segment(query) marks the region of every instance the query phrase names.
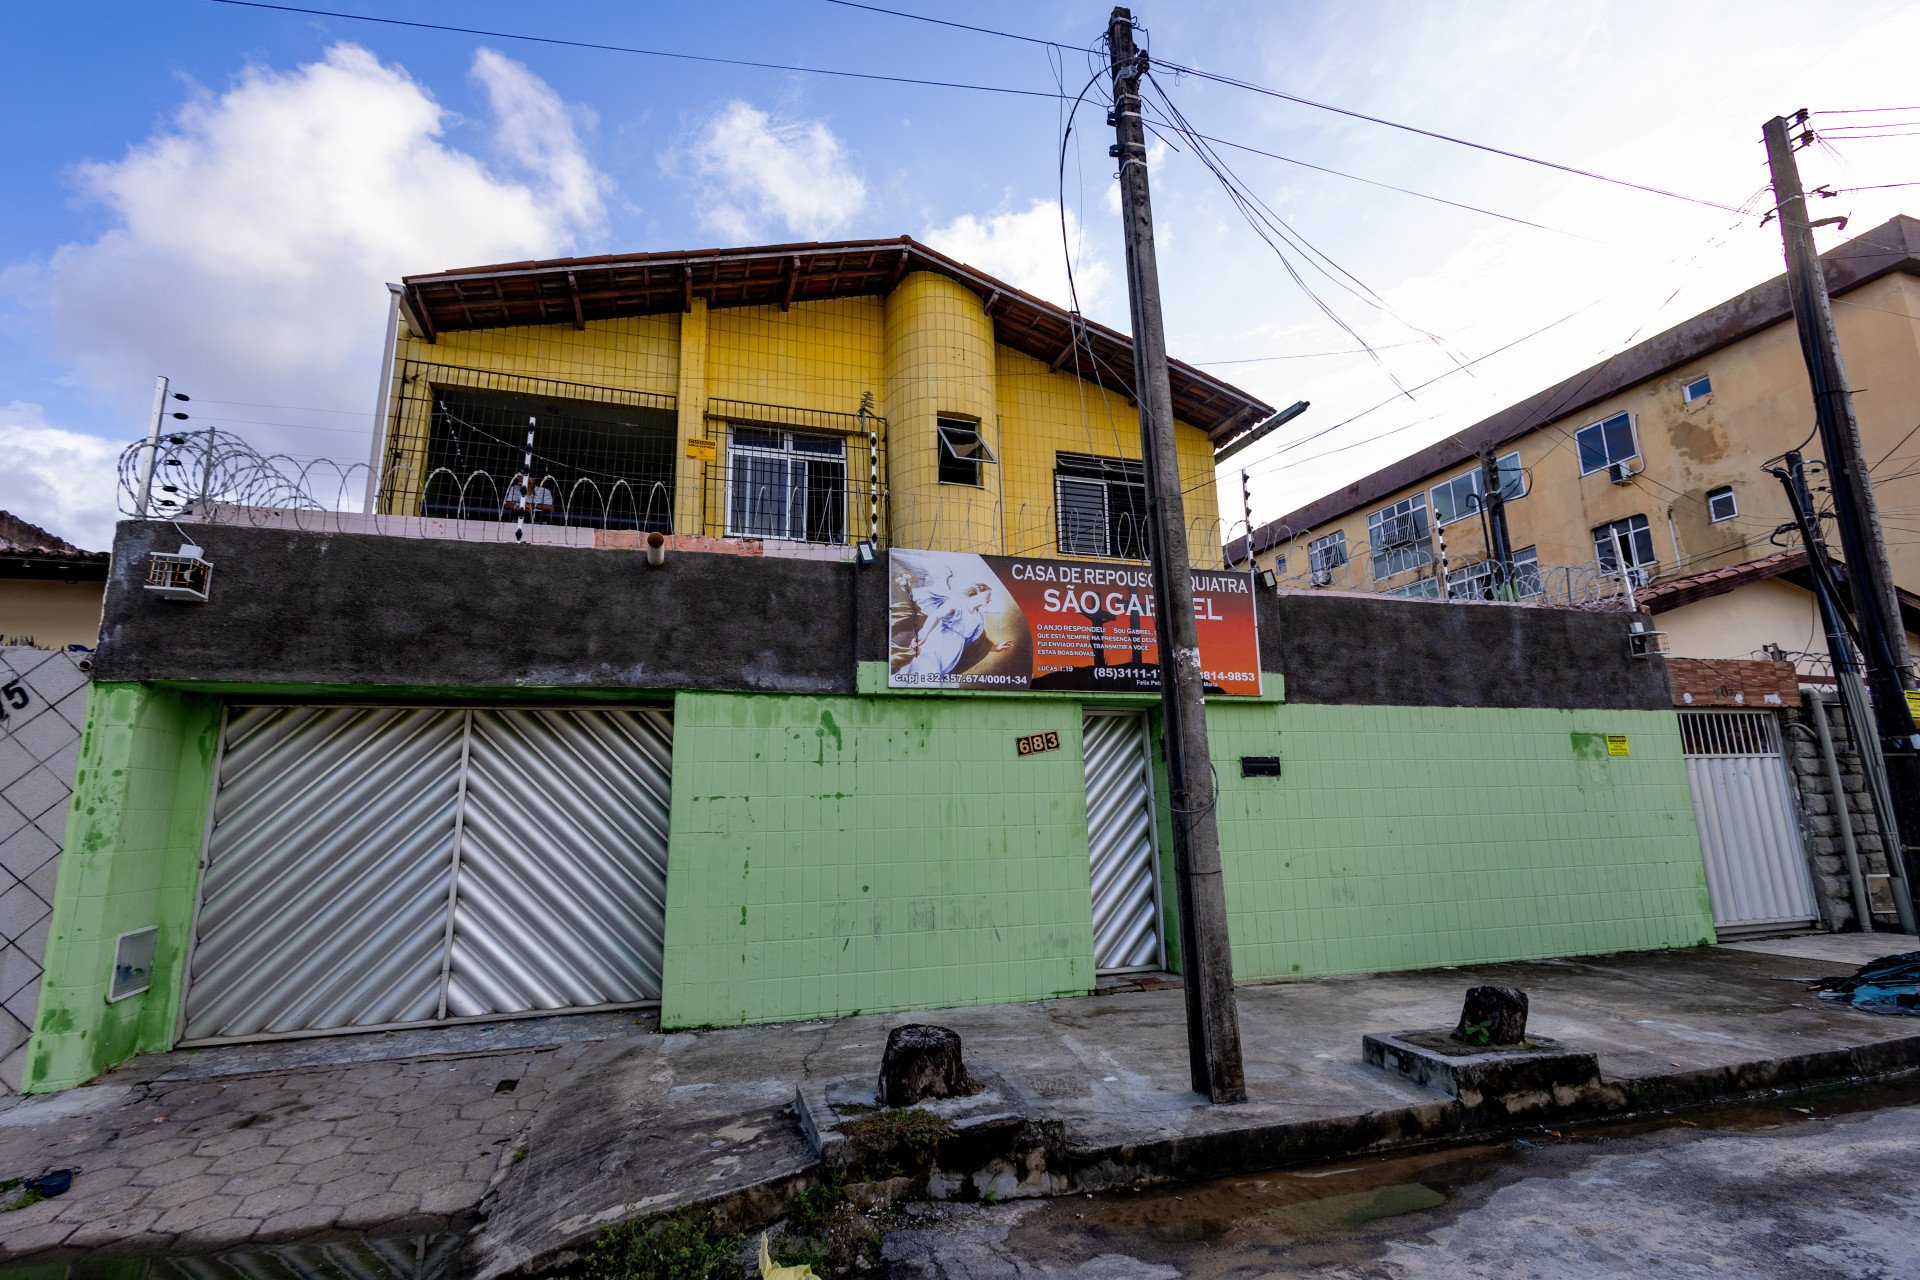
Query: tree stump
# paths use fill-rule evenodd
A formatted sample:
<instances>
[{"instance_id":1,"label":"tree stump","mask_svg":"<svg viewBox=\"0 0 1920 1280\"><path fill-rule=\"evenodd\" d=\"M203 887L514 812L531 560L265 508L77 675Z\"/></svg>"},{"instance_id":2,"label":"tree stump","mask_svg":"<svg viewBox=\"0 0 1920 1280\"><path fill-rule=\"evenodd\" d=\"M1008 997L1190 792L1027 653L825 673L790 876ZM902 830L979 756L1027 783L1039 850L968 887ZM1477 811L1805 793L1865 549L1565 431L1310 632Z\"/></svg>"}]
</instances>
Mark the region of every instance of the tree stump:
<instances>
[{"instance_id":1,"label":"tree stump","mask_svg":"<svg viewBox=\"0 0 1920 1280\"><path fill-rule=\"evenodd\" d=\"M1516 1045L1524 1042L1528 1012L1528 998L1524 991L1512 987L1479 986L1468 989L1459 1023L1451 1038L1468 1044L1494 1046Z\"/></svg>"},{"instance_id":2,"label":"tree stump","mask_svg":"<svg viewBox=\"0 0 1920 1280\"><path fill-rule=\"evenodd\" d=\"M962 1057L960 1037L950 1029L926 1024L907 1024L890 1031L879 1076L879 1097L882 1105L892 1107L908 1106L930 1098L960 1097L969 1090Z\"/></svg>"}]
</instances>

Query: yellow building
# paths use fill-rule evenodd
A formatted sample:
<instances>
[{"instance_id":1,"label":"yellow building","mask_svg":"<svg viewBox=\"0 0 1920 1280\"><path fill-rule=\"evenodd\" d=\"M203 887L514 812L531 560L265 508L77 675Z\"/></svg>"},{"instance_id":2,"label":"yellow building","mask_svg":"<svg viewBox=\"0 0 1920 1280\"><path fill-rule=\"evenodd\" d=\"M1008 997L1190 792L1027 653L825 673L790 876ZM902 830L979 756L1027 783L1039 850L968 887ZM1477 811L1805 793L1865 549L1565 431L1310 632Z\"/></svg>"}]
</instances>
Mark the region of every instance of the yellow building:
<instances>
[{"instance_id":1,"label":"yellow building","mask_svg":"<svg viewBox=\"0 0 1920 1280\"><path fill-rule=\"evenodd\" d=\"M1495 455L1515 562L1513 595L1575 605L1620 588L1622 576L1651 593L1649 605L1688 611L1662 620L1678 655L1724 658L1764 657L1772 646L1818 671L1826 656L1809 589L1794 584L1795 565L1775 559L1775 532L1792 520L1781 486L1762 464L1804 442L1809 461L1820 458L1809 387L1782 275L1256 530L1254 557L1287 587L1325 587L1429 598L1478 598L1495 584L1481 512L1480 450ZM1842 244L1822 256L1839 336L1898 583L1920 588L1920 535L1911 534L1920 494L1920 221L1900 216ZM1766 564L1736 575L1720 571L1765 560ZM1230 558L1245 562L1242 541L1229 548Z\"/></svg>"},{"instance_id":2,"label":"yellow building","mask_svg":"<svg viewBox=\"0 0 1920 1280\"><path fill-rule=\"evenodd\" d=\"M0 647L17 646L58 649L74 646L93 648L98 640L109 554L85 551L5 511L0 511Z\"/></svg>"},{"instance_id":3,"label":"yellow building","mask_svg":"<svg viewBox=\"0 0 1920 1280\"><path fill-rule=\"evenodd\" d=\"M705 539L748 540L786 554L851 555L858 543L980 553L1144 558L1145 503L1130 340L904 238L531 262L412 276L393 290L384 430L377 442L375 509L383 514L659 532L686 546ZM1171 373L1178 445L1194 561L1215 564L1222 539L1213 482L1212 451L1271 414L1267 404L1177 361Z\"/></svg>"}]
</instances>

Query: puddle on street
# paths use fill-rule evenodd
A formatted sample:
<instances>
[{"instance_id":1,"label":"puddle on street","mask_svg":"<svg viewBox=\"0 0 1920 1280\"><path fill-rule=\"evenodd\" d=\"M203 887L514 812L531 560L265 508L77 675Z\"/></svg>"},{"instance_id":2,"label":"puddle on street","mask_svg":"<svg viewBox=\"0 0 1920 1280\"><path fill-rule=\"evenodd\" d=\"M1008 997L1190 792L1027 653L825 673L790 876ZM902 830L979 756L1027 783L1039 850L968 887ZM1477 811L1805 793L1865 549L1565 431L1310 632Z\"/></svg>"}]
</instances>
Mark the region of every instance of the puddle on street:
<instances>
[{"instance_id":1,"label":"puddle on street","mask_svg":"<svg viewBox=\"0 0 1920 1280\"><path fill-rule=\"evenodd\" d=\"M1560 1176L1570 1167L1564 1148L1668 1134L1685 1141L1685 1132L1753 1132L1818 1123L1857 1113L1920 1105L1920 1079L1900 1083L1810 1091L1753 1103L1517 1132L1475 1144L1337 1162L1188 1184L1047 1201L1025 1213L1009 1235L1008 1245L1017 1256L1120 1254L1179 1266L1190 1278L1212 1276L1205 1252L1209 1245L1243 1257L1263 1244L1280 1251L1364 1236L1367 1227L1407 1216L1406 1231L1422 1231L1438 1223L1418 1216L1443 1208L1475 1184L1533 1176Z\"/></svg>"},{"instance_id":2,"label":"puddle on street","mask_svg":"<svg viewBox=\"0 0 1920 1280\"><path fill-rule=\"evenodd\" d=\"M102 1256L75 1261L0 1268L0 1280L456 1280L464 1237L457 1234L391 1239L349 1239L259 1247L204 1255Z\"/></svg>"}]
</instances>

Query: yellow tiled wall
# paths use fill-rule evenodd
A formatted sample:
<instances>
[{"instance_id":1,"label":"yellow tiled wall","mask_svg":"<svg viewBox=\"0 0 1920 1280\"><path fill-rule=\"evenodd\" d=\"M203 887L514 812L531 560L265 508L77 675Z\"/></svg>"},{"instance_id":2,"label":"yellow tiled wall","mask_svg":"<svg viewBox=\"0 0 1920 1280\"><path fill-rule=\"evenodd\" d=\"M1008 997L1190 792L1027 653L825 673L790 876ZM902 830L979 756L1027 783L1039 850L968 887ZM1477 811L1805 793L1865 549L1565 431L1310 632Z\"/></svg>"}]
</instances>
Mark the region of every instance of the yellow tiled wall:
<instances>
[{"instance_id":1,"label":"yellow tiled wall","mask_svg":"<svg viewBox=\"0 0 1920 1280\"><path fill-rule=\"evenodd\" d=\"M888 462L893 540L900 546L998 553L998 509L1004 464L983 466L980 487L938 483L937 417L946 415L973 421L996 456L1000 453L1000 434L995 418L993 329L978 297L959 283L940 275L920 271L906 276L886 301L886 409L891 435Z\"/></svg>"},{"instance_id":2,"label":"yellow tiled wall","mask_svg":"<svg viewBox=\"0 0 1920 1280\"><path fill-rule=\"evenodd\" d=\"M518 375L578 384L579 398L592 400L600 388L673 397L677 410L675 529L680 534L715 533L726 467L724 424L708 419L712 400L736 400L790 410L853 415L869 391L887 424L883 445L887 540L898 546L1044 556L1057 554L1053 480L1056 453L1139 459L1138 416L1126 398L997 343L978 296L955 281L930 273L913 273L886 298L852 298L779 307L709 308L697 298L691 312L619 320L447 333L431 344L400 328L384 463L395 476L381 489L380 510L408 515L418 508L431 406L431 387L406 385L408 366L432 365L435 385L481 385L484 374ZM1208 439L1197 429L1180 423L1177 433L1192 560L1217 564L1221 534ZM938 483L936 419L943 414L973 420L1000 462L983 467L980 487ZM848 530L864 529L865 453L850 447ZM711 463L688 453L689 440L713 437L721 448Z\"/></svg>"}]
</instances>

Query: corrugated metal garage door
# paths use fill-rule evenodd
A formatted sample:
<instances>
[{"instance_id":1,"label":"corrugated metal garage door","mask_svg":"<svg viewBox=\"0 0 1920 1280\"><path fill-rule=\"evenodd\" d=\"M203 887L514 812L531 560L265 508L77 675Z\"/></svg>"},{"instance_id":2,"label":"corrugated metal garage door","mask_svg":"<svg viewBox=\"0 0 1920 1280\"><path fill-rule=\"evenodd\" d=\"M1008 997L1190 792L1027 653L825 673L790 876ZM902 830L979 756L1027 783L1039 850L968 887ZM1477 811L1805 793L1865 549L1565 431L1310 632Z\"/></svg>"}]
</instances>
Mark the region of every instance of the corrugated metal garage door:
<instances>
[{"instance_id":1,"label":"corrugated metal garage door","mask_svg":"<svg viewBox=\"0 0 1920 1280\"><path fill-rule=\"evenodd\" d=\"M432 1022L444 1019L641 1003L659 998L671 749L671 719L655 710L476 710L272 706L232 708L225 729L185 1003L184 1040L197 1041Z\"/></svg>"},{"instance_id":2,"label":"corrugated metal garage door","mask_svg":"<svg viewBox=\"0 0 1920 1280\"><path fill-rule=\"evenodd\" d=\"M1702 846L1714 924L1721 931L1812 923L1817 912L1776 717L1768 711L1680 711L1683 748Z\"/></svg>"},{"instance_id":3,"label":"corrugated metal garage door","mask_svg":"<svg viewBox=\"0 0 1920 1280\"><path fill-rule=\"evenodd\" d=\"M1160 935L1151 761L1146 715L1137 713L1088 712L1083 727L1090 849L1095 970L1100 973L1156 968L1163 963Z\"/></svg>"}]
</instances>

